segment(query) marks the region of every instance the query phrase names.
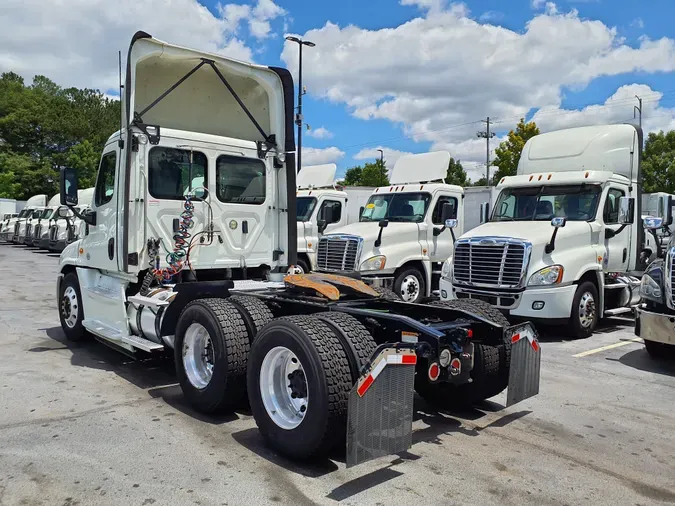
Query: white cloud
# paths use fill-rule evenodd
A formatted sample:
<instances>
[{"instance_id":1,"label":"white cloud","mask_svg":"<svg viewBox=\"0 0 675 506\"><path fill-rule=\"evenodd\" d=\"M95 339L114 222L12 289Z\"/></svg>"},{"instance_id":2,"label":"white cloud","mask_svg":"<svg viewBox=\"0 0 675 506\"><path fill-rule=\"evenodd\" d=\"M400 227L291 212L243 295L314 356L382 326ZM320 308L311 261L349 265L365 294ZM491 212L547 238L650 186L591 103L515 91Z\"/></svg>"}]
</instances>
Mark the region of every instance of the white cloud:
<instances>
[{"instance_id":1,"label":"white cloud","mask_svg":"<svg viewBox=\"0 0 675 506\"><path fill-rule=\"evenodd\" d=\"M346 154L338 148L333 146L334 147L322 148L302 147L302 166L313 165L318 165L322 164L335 163L342 159Z\"/></svg>"},{"instance_id":2,"label":"white cloud","mask_svg":"<svg viewBox=\"0 0 675 506\"><path fill-rule=\"evenodd\" d=\"M484 13L479 17L479 21L484 22L501 21L504 17L504 13L497 11L492 10Z\"/></svg>"},{"instance_id":3,"label":"white cloud","mask_svg":"<svg viewBox=\"0 0 675 506\"><path fill-rule=\"evenodd\" d=\"M371 148L365 148L361 150L355 155L352 157L356 160L374 161L380 158L379 148L383 151L383 157L387 167L390 171L394 166L397 160L402 156L412 154L412 153L382 146L378 146Z\"/></svg>"},{"instance_id":4,"label":"white cloud","mask_svg":"<svg viewBox=\"0 0 675 506\"><path fill-rule=\"evenodd\" d=\"M634 26L640 29L643 29L645 25L643 19L640 17L636 17L631 24L631 26Z\"/></svg>"},{"instance_id":5,"label":"white cloud","mask_svg":"<svg viewBox=\"0 0 675 506\"><path fill-rule=\"evenodd\" d=\"M259 0L254 6L231 4L220 6L216 16L196 0L172 0L169 7L165 0L119 0L115 2L100 0L70 0L66 2L46 2L42 0L3 1L0 8L0 71L15 71L29 80L36 74L46 75L60 85L93 87L106 91L118 87L117 52L121 50L124 58L133 33L141 29L160 39L189 47L222 54L236 59L252 61L252 51L237 35L242 24L256 19L266 23L285 12L270 0ZM261 25L251 30L252 35L263 38L269 34L267 27Z\"/></svg>"},{"instance_id":6,"label":"white cloud","mask_svg":"<svg viewBox=\"0 0 675 506\"><path fill-rule=\"evenodd\" d=\"M546 1L547 0L531 0L531 7L534 9L540 9L545 5Z\"/></svg>"},{"instance_id":7,"label":"white cloud","mask_svg":"<svg viewBox=\"0 0 675 506\"><path fill-rule=\"evenodd\" d=\"M309 130L307 133L308 136L318 139L330 139L335 135L327 129L322 126L316 129Z\"/></svg>"},{"instance_id":8,"label":"white cloud","mask_svg":"<svg viewBox=\"0 0 675 506\"><path fill-rule=\"evenodd\" d=\"M532 118L542 131L546 131L579 126L613 123L633 122L634 106L639 105L636 95L642 98L643 129L647 132L654 131L675 129L675 107L671 108L665 107L660 104L663 94L644 84L629 84L621 87L602 104L591 105L579 110L571 110L554 107L549 107L539 110Z\"/></svg>"},{"instance_id":9,"label":"white cloud","mask_svg":"<svg viewBox=\"0 0 675 506\"><path fill-rule=\"evenodd\" d=\"M528 22L521 33L468 18L464 10L446 6L432 15L430 11L397 27L371 30L352 25L341 27L330 22L303 35L318 45L304 54L304 78L311 92L334 103L345 105L355 117L363 119L386 119L401 126L405 135L415 140L436 143L456 143L475 136L475 131L483 125L474 123L481 117L515 118L508 128L533 108L560 107L565 88L582 89L595 78L634 72L671 72L675 70L675 40L666 37L656 40L644 38L635 46L629 46L615 29L599 21L580 18L576 10L561 14L553 2ZM293 73L297 72L297 47L286 44L281 56ZM430 9L445 5L431 0L403 0Z\"/></svg>"}]
</instances>

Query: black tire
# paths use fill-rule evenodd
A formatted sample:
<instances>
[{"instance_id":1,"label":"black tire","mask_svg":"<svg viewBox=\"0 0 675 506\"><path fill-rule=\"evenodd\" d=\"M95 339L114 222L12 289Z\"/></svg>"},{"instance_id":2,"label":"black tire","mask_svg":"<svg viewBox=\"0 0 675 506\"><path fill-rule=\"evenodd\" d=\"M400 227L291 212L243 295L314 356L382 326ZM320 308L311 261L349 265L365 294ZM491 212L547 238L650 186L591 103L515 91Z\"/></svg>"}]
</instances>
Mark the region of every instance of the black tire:
<instances>
[{"instance_id":1,"label":"black tire","mask_svg":"<svg viewBox=\"0 0 675 506\"><path fill-rule=\"evenodd\" d=\"M596 287L591 281L584 281L578 286L573 299L570 318L567 328L569 336L575 338L588 338L593 334L598 322L598 312L597 305L599 301L598 292ZM586 326L581 324L582 315L580 307L582 298L588 293L593 297L593 316L590 325Z\"/></svg>"},{"instance_id":2,"label":"black tire","mask_svg":"<svg viewBox=\"0 0 675 506\"><path fill-rule=\"evenodd\" d=\"M252 343L259 331L274 318L273 314L267 305L261 300L255 297L235 295L225 299L236 306L244 320L248 332L249 343Z\"/></svg>"},{"instance_id":3,"label":"black tire","mask_svg":"<svg viewBox=\"0 0 675 506\"><path fill-rule=\"evenodd\" d=\"M82 325L82 321L84 317L81 292L79 285L79 280L75 272L70 272L64 276L59 289L58 304L58 308L61 326L66 337L69 341L76 342L87 339L91 336ZM65 313L71 314L71 309L77 313L75 324L71 326L67 323ZM70 297L65 297L66 290L70 287L74 289L76 299L74 300Z\"/></svg>"},{"instance_id":4,"label":"black tire","mask_svg":"<svg viewBox=\"0 0 675 506\"><path fill-rule=\"evenodd\" d=\"M648 340L644 339L645 348L648 353L652 358L659 359L675 359L675 346L663 343Z\"/></svg>"},{"instance_id":5,"label":"black tire","mask_svg":"<svg viewBox=\"0 0 675 506\"><path fill-rule=\"evenodd\" d=\"M471 372L472 383L460 385L455 385L444 383L433 384L428 381L426 367L417 370L415 385L418 394L429 403L443 407L452 407L458 404L465 405L475 404L501 393L508 385L511 351L511 343L506 340L498 345L490 345L474 343L474 366ZM510 325L507 319L498 309L483 301L472 299L462 299L460 300L434 301L429 305L469 311L502 327L506 327Z\"/></svg>"},{"instance_id":6,"label":"black tire","mask_svg":"<svg viewBox=\"0 0 675 506\"><path fill-rule=\"evenodd\" d=\"M289 458L300 459L324 455L339 444L344 444L346 433L346 419L349 393L353 385L347 356L338 338L331 327L322 320L308 316L289 316L273 320L262 329L251 348L247 378L248 395L251 409L258 428L270 446ZM272 420L263 402L260 387L261 366L266 355L274 348L281 346L293 352L302 365L309 394L308 408L301 423L292 429L283 429Z\"/></svg>"},{"instance_id":7,"label":"black tire","mask_svg":"<svg viewBox=\"0 0 675 506\"><path fill-rule=\"evenodd\" d=\"M373 338L364 325L354 317L348 314L339 312L325 312L312 315L323 321L331 327L336 335L339 339L348 358L353 384L359 379L362 367L368 363L375 350L377 345Z\"/></svg>"},{"instance_id":8,"label":"black tire","mask_svg":"<svg viewBox=\"0 0 675 506\"><path fill-rule=\"evenodd\" d=\"M426 287L425 278L421 271L414 267L410 267L403 270L399 273L397 275L394 282L394 291L404 302L420 303L426 296ZM406 300L404 292L405 288L402 286L405 279L410 276L414 276L417 280L419 291L418 295L413 300Z\"/></svg>"},{"instance_id":9,"label":"black tire","mask_svg":"<svg viewBox=\"0 0 675 506\"><path fill-rule=\"evenodd\" d=\"M308 261L303 258L299 256L296 263L296 266L301 268L305 274L312 272L309 264Z\"/></svg>"},{"instance_id":10,"label":"black tire","mask_svg":"<svg viewBox=\"0 0 675 506\"><path fill-rule=\"evenodd\" d=\"M244 320L235 305L222 298L207 298L193 301L184 308L179 317L176 327L174 349L177 376L185 397L196 410L203 413L212 413L228 411L239 404L245 395L245 378L249 348L248 332ZM202 325L208 332L213 348L213 372L210 380L204 388L198 388L192 384L188 378L183 361L183 349L186 331L194 322Z\"/></svg>"},{"instance_id":11,"label":"black tire","mask_svg":"<svg viewBox=\"0 0 675 506\"><path fill-rule=\"evenodd\" d=\"M394 291L387 288L381 287L370 287L375 291L380 294L381 298L386 300L395 301L401 302L402 300L400 296Z\"/></svg>"}]
</instances>

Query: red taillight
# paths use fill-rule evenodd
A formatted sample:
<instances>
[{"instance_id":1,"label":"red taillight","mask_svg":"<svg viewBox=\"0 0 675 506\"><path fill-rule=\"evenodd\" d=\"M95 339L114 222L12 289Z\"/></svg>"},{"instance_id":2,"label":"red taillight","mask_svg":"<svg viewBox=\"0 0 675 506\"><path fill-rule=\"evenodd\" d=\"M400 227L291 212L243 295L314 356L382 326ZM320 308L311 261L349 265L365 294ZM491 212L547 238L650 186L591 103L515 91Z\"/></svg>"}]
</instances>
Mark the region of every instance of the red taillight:
<instances>
[{"instance_id":1,"label":"red taillight","mask_svg":"<svg viewBox=\"0 0 675 506\"><path fill-rule=\"evenodd\" d=\"M471 339L473 337L473 333L472 329L468 329L467 332L467 338Z\"/></svg>"},{"instance_id":2,"label":"red taillight","mask_svg":"<svg viewBox=\"0 0 675 506\"><path fill-rule=\"evenodd\" d=\"M438 364L439 363L433 362L429 367L428 372L428 376L431 381L436 381L440 375L440 368Z\"/></svg>"}]
</instances>

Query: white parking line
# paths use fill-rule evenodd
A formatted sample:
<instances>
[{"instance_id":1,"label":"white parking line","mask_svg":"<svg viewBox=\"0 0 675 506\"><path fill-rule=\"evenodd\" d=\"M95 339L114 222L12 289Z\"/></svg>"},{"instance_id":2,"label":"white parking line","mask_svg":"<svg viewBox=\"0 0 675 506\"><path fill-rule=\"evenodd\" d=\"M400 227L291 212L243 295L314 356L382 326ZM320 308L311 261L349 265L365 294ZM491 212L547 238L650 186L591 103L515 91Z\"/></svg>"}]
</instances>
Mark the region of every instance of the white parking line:
<instances>
[{"instance_id":1,"label":"white parking line","mask_svg":"<svg viewBox=\"0 0 675 506\"><path fill-rule=\"evenodd\" d=\"M573 357L579 358L611 349L635 343L643 343L643 340L640 338L634 338L623 341L583 352L573 355Z\"/></svg>"}]
</instances>

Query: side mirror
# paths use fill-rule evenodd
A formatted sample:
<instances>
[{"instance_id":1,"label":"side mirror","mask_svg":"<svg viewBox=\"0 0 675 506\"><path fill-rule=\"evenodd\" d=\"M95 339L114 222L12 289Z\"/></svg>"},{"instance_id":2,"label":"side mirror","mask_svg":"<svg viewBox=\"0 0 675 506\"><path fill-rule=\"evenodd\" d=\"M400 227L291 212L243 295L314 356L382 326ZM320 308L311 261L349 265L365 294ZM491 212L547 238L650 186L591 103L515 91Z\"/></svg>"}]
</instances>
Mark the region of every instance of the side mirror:
<instances>
[{"instance_id":1,"label":"side mirror","mask_svg":"<svg viewBox=\"0 0 675 506\"><path fill-rule=\"evenodd\" d=\"M388 226L389 222L388 220L381 220L378 224L379 227L382 228L386 228Z\"/></svg>"},{"instance_id":2,"label":"side mirror","mask_svg":"<svg viewBox=\"0 0 675 506\"><path fill-rule=\"evenodd\" d=\"M319 221L325 221L327 224L335 222L335 207L331 204L329 205L322 205L321 212L319 217Z\"/></svg>"},{"instance_id":3,"label":"side mirror","mask_svg":"<svg viewBox=\"0 0 675 506\"><path fill-rule=\"evenodd\" d=\"M659 229L663 226L664 222L663 218L647 216L647 217L643 218L643 228L650 230L655 230Z\"/></svg>"},{"instance_id":4,"label":"side mirror","mask_svg":"<svg viewBox=\"0 0 675 506\"><path fill-rule=\"evenodd\" d=\"M551 225L555 228L560 228L565 227L567 219L566 217L554 217L551 221Z\"/></svg>"},{"instance_id":5,"label":"side mirror","mask_svg":"<svg viewBox=\"0 0 675 506\"><path fill-rule=\"evenodd\" d=\"M359 218L361 217L365 209L364 205L363 207L362 205L359 209Z\"/></svg>"},{"instance_id":6,"label":"side mirror","mask_svg":"<svg viewBox=\"0 0 675 506\"><path fill-rule=\"evenodd\" d=\"M659 215L663 220L663 225L668 226L672 224L673 220L672 211L673 203L673 199L671 195L665 195L659 197Z\"/></svg>"},{"instance_id":7,"label":"side mirror","mask_svg":"<svg viewBox=\"0 0 675 506\"><path fill-rule=\"evenodd\" d=\"M456 219L446 219L445 222L445 227L451 229L452 229L456 228L458 224L458 220Z\"/></svg>"},{"instance_id":8,"label":"side mirror","mask_svg":"<svg viewBox=\"0 0 675 506\"><path fill-rule=\"evenodd\" d=\"M78 205L78 192L77 173L76 169L66 167L61 169L60 174L60 205L73 206Z\"/></svg>"},{"instance_id":9,"label":"side mirror","mask_svg":"<svg viewBox=\"0 0 675 506\"><path fill-rule=\"evenodd\" d=\"M488 221L489 217L489 205L488 201L480 204L480 224L486 223Z\"/></svg>"},{"instance_id":10,"label":"side mirror","mask_svg":"<svg viewBox=\"0 0 675 506\"><path fill-rule=\"evenodd\" d=\"M626 225L634 223L634 215L635 199L631 197L621 197L619 200L619 204L618 223L622 225Z\"/></svg>"},{"instance_id":11,"label":"side mirror","mask_svg":"<svg viewBox=\"0 0 675 506\"><path fill-rule=\"evenodd\" d=\"M323 234L323 233L327 227L328 224L326 220L322 219L320 219L317 221L317 225L319 234Z\"/></svg>"},{"instance_id":12,"label":"side mirror","mask_svg":"<svg viewBox=\"0 0 675 506\"><path fill-rule=\"evenodd\" d=\"M381 220L378 224L378 225L380 229L377 237L374 243L374 247L378 248L381 244L382 233L384 229L388 226L389 222L389 221L385 219L386 220Z\"/></svg>"},{"instance_id":13,"label":"side mirror","mask_svg":"<svg viewBox=\"0 0 675 506\"><path fill-rule=\"evenodd\" d=\"M441 211L441 222L444 223L448 220L454 218L455 218L454 214L454 207L448 202L444 202Z\"/></svg>"},{"instance_id":14,"label":"side mirror","mask_svg":"<svg viewBox=\"0 0 675 506\"><path fill-rule=\"evenodd\" d=\"M68 207L62 206L58 208L57 212L57 216L60 218L68 218L70 214L69 211Z\"/></svg>"}]
</instances>

